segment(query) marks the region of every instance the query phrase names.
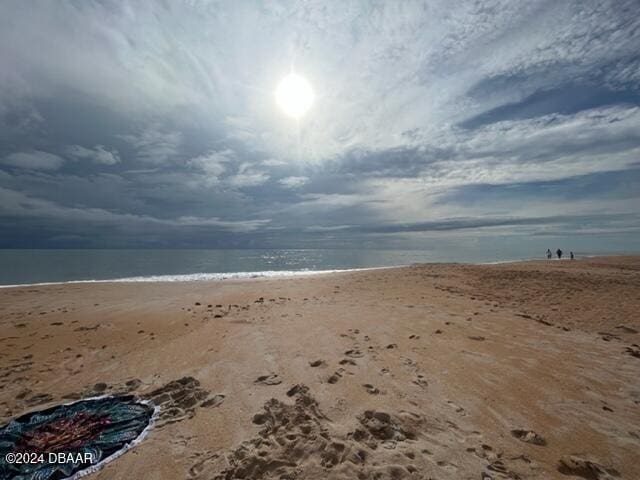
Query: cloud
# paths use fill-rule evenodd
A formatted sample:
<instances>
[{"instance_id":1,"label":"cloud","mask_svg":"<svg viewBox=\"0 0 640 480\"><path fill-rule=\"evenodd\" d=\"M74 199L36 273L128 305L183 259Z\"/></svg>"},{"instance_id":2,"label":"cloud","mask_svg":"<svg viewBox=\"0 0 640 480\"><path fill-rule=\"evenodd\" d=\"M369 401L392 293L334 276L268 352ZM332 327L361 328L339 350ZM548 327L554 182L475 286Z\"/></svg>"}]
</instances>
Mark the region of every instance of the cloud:
<instances>
[{"instance_id":1,"label":"cloud","mask_svg":"<svg viewBox=\"0 0 640 480\"><path fill-rule=\"evenodd\" d=\"M229 149L226 149L221 151L211 151L188 160L186 163L191 168L201 171L207 175L207 179L211 182L217 182L221 175L226 172L228 164L234 161L236 153Z\"/></svg>"},{"instance_id":2,"label":"cloud","mask_svg":"<svg viewBox=\"0 0 640 480\"><path fill-rule=\"evenodd\" d=\"M256 172L246 171L229 177L228 181L230 185L241 188L246 187L254 187L263 184L268 181L270 177L266 173L262 172Z\"/></svg>"},{"instance_id":3,"label":"cloud","mask_svg":"<svg viewBox=\"0 0 640 480\"><path fill-rule=\"evenodd\" d=\"M331 232L338 231L349 230L353 229L354 225L333 225L329 226L317 225L313 225L305 228L306 231L311 232Z\"/></svg>"},{"instance_id":4,"label":"cloud","mask_svg":"<svg viewBox=\"0 0 640 480\"><path fill-rule=\"evenodd\" d=\"M189 216L182 216L174 219L160 218L145 215L123 214L99 208L89 208L65 207L51 201L30 197L22 193L0 187L0 216L39 218L53 218L63 221L80 221L95 225L112 225L118 227L127 227L136 226L144 229L146 225L153 225L157 227L211 227L212 231L219 230L234 232L250 232L256 230L269 223L271 219L235 220L222 220L216 217L205 218Z\"/></svg>"},{"instance_id":5,"label":"cloud","mask_svg":"<svg viewBox=\"0 0 640 480\"><path fill-rule=\"evenodd\" d=\"M47 171L58 170L64 164L65 160L57 155L42 151L34 150L32 151L22 152L18 152L8 155L1 160L0 163L12 167L31 170L40 170Z\"/></svg>"},{"instance_id":6,"label":"cloud","mask_svg":"<svg viewBox=\"0 0 640 480\"><path fill-rule=\"evenodd\" d=\"M231 176L226 181L232 186L240 188L249 187L254 187L263 184L269 180L270 176L265 172L259 169L255 165L248 163L244 163L239 166L236 174Z\"/></svg>"},{"instance_id":7,"label":"cloud","mask_svg":"<svg viewBox=\"0 0 640 480\"><path fill-rule=\"evenodd\" d=\"M270 223L269 219L246 220L242 221L236 221L222 220L216 217L210 218L188 217L179 217L177 221L180 225L191 226L205 226L216 227L233 232L243 232L245 233L257 230Z\"/></svg>"},{"instance_id":8,"label":"cloud","mask_svg":"<svg viewBox=\"0 0 640 480\"><path fill-rule=\"evenodd\" d=\"M182 141L182 136L181 132L157 130L157 129L148 128L137 134L130 134L120 135L120 138L126 141L135 149L136 159L143 162L151 164L163 164L176 156L179 152L179 147Z\"/></svg>"},{"instance_id":9,"label":"cloud","mask_svg":"<svg viewBox=\"0 0 640 480\"><path fill-rule=\"evenodd\" d=\"M436 221L407 224L391 224L355 227L359 230L376 233L420 232L466 230L484 228L523 226L544 226L557 224L561 225L572 224L576 222L603 222L607 223L620 218L628 218L638 221L639 215L619 215L615 216L605 215L585 215L581 216L557 216L535 217L499 217L465 218L444 219Z\"/></svg>"},{"instance_id":10,"label":"cloud","mask_svg":"<svg viewBox=\"0 0 640 480\"><path fill-rule=\"evenodd\" d=\"M390 182L397 178L420 178L425 185L436 187L448 187L467 184L500 184L569 178L591 173L625 169L632 167L640 151L640 107L615 106L592 109L566 115L555 113L528 119L495 122L475 129L448 126L438 129L415 130L405 147L386 151L356 151L342 161L340 168L343 173L386 179Z\"/></svg>"},{"instance_id":11,"label":"cloud","mask_svg":"<svg viewBox=\"0 0 640 480\"><path fill-rule=\"evenodd\" d=\"M217 184L227 187L237 188L254 187L263 184L269 180L270 176L257 165L250 162L239 162L237 153L229 148L222 150L213 150L201 155L196 156L186 162L190 168L203 173L205 176L205 182L210 185Z\"/></svg>"},{"instance_id":12,"label":"cloud","mask_svg":"<svg viewBox=\"0 0 640 480\"><path fill-rule=\"evenodd\" d=\"M105 165L114 165L120 162L120 159L117 150L107 150L103 145L97 145L92 149L86 148L78 145L75 145L68 147L67 152L70 156L81 159L87 159L92 161L93 163Z\"/></svg>"},{"instance_id":13,"label":"cloud","mask_svg":"<svg viewBox=\"0 0 640 480\"><path fill-rule=\"evenodd\" d=\"M287 165L285 161L277 159L269 159L262 161L261 164L267 167L281 167Z\"/></svg>"},{"instance_id":14,"label":"cloud","mask_svg":"<svg viewBox=\"0 0 640 480\"><path fill-rule=\"evenodd\" d=\"M298 189L300 188L309 182L309 178L302 176L289 176L291 177L286 177L279 180L279 183L285 188L294 189Z\"/></svg>"}]
</instances>

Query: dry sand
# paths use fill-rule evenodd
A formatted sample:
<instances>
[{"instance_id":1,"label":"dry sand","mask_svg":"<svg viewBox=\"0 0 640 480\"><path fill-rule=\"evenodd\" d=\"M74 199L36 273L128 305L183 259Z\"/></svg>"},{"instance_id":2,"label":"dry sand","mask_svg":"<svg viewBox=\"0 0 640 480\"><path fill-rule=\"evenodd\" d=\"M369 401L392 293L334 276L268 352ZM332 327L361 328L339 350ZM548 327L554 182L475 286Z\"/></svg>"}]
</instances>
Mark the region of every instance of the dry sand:
<instances>
[{"instance_id":1,"label":"dry sand","mask_svg":"<svg viewBox=\"0 0 640 480\"><path fill-rule=\"evenodd\" d=\"M474 479L531 478L640 479L640 257L605 257L572 261L545 261L481 266L459 265L428 265L284 279L190 283L74 284L0 289L0 419L3 423L15 416L83 396L130 391L161 405L161 419L144 442L91 477L103 479L401 479Z\"/></svg>"}]
</instances>

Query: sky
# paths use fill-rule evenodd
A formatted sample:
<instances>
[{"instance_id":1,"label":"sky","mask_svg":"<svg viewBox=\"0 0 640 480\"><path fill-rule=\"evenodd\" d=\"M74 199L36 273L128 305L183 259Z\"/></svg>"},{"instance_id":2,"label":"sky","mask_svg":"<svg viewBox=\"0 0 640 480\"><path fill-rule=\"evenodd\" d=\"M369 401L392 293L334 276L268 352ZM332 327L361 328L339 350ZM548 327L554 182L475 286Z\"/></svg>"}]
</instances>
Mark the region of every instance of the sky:
<instances>
[{"instance_id":1,"label":"sky","mask_svg":"<svg viewBox=\"0 0 640 480\"><path fill-rule=\"evenodd\" d=\"M0 248L477 248L525 246L533 251L559 246L584 251L637 251L640 228L640 20L638 0L562 1L283 1L7 0L0 2ZM311 109L298 120L285 115L274 100L279 82L292 71L306 79L316 95Z\"/></svg>"}]
</instances>

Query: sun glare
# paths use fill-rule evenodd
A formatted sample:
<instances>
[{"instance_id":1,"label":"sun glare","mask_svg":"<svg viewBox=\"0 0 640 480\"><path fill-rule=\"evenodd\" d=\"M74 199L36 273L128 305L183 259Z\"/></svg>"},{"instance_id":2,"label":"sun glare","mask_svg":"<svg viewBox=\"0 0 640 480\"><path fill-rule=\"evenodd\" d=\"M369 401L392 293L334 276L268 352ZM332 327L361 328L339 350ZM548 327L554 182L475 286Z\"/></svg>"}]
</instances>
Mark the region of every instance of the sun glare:
<instances>
[{"instance_id":1,"label":"sun glare","mask_svg":"<svg viewBox=\"0 0 640 480\"><path fill-rule=\"evenodd\" d=\"M276 102L283 112L290 116L298 119L304 115L309 109L313 103L314 98L314 94L310 84L306 79L299 75L294 73L290 73L280 82L275 93Z\"/></svg>"}]
</instances>

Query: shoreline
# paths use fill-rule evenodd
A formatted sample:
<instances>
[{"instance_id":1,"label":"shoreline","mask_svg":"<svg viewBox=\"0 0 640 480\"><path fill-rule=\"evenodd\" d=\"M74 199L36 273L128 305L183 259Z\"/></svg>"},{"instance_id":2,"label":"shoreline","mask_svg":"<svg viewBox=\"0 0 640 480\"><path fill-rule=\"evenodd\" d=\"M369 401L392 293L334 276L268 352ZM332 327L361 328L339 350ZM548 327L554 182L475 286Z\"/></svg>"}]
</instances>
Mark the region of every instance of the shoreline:
<instances>
[{"instance_id":1,"label":"shoreline","mask_svg":"<svg viewBox=\"0 0 640 480\"><path fill-rule=\"evenodd\" d=\"M530 259L508 260L485 262L431 262L373 267L367 267L321 270L279 270L227 272L217 272L139 276L108 279L93 279L58 281L18 284L0 284L0 289L7 288L34 287L73 284L131 283L186 283L207 282L238 281L264 279L307 277L308 276L336 274L364 271L390 269L397 269L418 266L441 265L461 265L472 266L514 264L536 262L572 261L568 258L557 259L531 258ZM631 257L635 255L620 254L618 255L601 255L581 256L573 260L602 258Z\"/></svg>"}]
</instances>

